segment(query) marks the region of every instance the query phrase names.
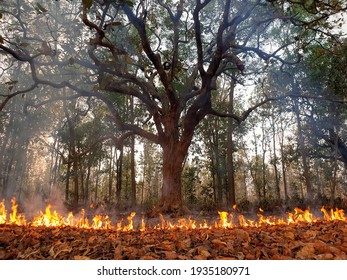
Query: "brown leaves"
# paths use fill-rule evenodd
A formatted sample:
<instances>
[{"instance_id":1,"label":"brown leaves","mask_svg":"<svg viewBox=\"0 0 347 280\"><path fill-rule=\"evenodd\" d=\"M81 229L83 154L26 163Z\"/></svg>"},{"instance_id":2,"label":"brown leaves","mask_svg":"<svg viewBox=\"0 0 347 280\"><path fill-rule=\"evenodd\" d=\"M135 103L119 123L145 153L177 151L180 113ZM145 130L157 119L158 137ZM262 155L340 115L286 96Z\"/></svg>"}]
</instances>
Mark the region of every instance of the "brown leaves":
<instances>
[{"instance_id":1,"label":"brown leaves","mask_svg":"<svg viewBox=\"0 0 347 280\"><path fill-rule=\"evenodd\" d=\"M0 259L73 259L77 260L96 259L139 259L143 260L166 259L176 259L180 260L191 259L201 260L214 259L314 259L322 260L333 259L347 259L347 223L339 221L333 222L320 222L309 224L305 223L294 225L290 225L236 228L228 229L219 228L190 230L177 229L173 230L165 230L149 229L143 232L138 231L122 232L124 231L106 230L78 229L69 227L52 228L30 227L23 227L12 225L0 225Z\"/></svg>"}]
</instances>

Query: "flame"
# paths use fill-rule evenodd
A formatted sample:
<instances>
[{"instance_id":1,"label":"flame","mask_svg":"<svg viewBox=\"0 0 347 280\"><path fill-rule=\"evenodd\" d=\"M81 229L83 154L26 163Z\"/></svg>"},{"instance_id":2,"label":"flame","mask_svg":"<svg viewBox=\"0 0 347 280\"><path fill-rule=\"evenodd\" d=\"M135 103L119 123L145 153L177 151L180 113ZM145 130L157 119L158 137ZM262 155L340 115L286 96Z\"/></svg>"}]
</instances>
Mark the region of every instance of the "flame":
<instances>
[{"instance_id":1,"label":"flame","mask_svg":"<svg viewBox=\"0 0 347 280\"><path fill-rule=\"evenodd\" d=\"M330 211L330 214L328 214L327 210L323 207L321 209L322 212L326 221L330 221L337 220L346 221L346 218L343 210L341 209L336 208L335 212L332 208Z\"/></svg>"},{"instance_id":2,"label":"flame","mask_svg":"<svg viewBox=\"0 0 347 280\"><path fill-rule=\"evenodd\" d=\"M11 206L12 213L10 213L10 220L12 224L20 225L24 225L26 224L25 217L19 214L17 214L18 205L16 204L16 200L17 199L13 198L11 200L12 208Z\"/></svg>"},{"instance_id":3,"label":"flame","mask_svg":"<svg viewBox=\"0 0 347 280\"><path fill-rule=\"evenodd\" d=\"M145 220L144 222L144 217L142 217L141 223L141 227L140 231L144 232L146 229Z\"/></svg>"},{"instance_id":4,"label":"flame","mask_svg":"<svg viewBox=\"0 0 347 280\"><path fill-rule=\"evenodd\" d=\"M224 212L218 212L220 219L220 221L218 225L223 228L232 228L233 226L231 221L228 221L228 212L222 211Z\"/></svg>"},{"instance_id":5,"label":"flame","mask_svg":"<svg viewBox=\"0 0 347 280\"><path fill-rule=\"evenodd\" d=\"M257 220L248 219L240 213L234 218L234 214L223 211L218 212L219 218L214 224L209 224L205 219L201 224L190 217L178 219L177 222L167 221L161 213L159 216L161 223L151 228L161 230L186 230L203 229L220 228L227 229L235 227L234 222L242 227L254 227L269 226L285 224L287 225L301 223L313 223L319 221L342 221L347 222L344 210L336 208L329 211L322 207L321 210L324 218L317 218L311 213L309 209L303 210L295 207L294 212L288 212L286 217L279 218L271 216L265 216L263 211L260 207ZM8 216L5 204L5 200L0 201L0 224L13 224L21 226L26 225L34 226L57 227L67 226L72 227L92 229L110 229L118 231L131 231L136 230L133 220L137 212L131 212L127 219L126 225L123 220L117 223L113 226L109 217L98 214L91 218L89 222L84 209L75 217L71 211L66 217L57 212L56 210L52 211L52 206L48 204L44 212L40 211L38 216L34 217L31 221L27 223L24 215L18 213L18 206L14 197L11 201L11 212ZM139 229L142 233L148 229L143 216ZM238 212L235 204L232 208Z\"/></svg>"},{"instance_id":6,"label":"flame","mask_svg":"<svg viewBox=\"0 0 347 280\"><path fill-rule=\"evenodd\" d=\"M131 214L127 217L128 221L128 225L127 225L123 227L123 231L130 231L134 229L133 224L133 218L135 217L136 213L137 212L131 212Z\"/></svg>"},{"instance_id":7,"label":"flame","mask_svg":"<svg viewBox=\"0 0 347 280\"><path fill-rule=\"evenodd\" d=\"M52 214L51 209L52 206L49 204L46 208L44 214L41 210L40 213L40 215L34 218L31 224L33 226L44 226L48 227L53 226L60 226L65 225L64 221L64 217L60 215L55 211Z\"/></svg>"},{"instance_id":8,"label":"flame","mask_svg":"<svg viewBox=\"0 0 347 280\"><path fill-rule=\"evenodd\" d=\"M5 206L5 203L4 198L0 203L0 224L2 224L6 223L7 213Z\"/></svg>"}]
</instances>

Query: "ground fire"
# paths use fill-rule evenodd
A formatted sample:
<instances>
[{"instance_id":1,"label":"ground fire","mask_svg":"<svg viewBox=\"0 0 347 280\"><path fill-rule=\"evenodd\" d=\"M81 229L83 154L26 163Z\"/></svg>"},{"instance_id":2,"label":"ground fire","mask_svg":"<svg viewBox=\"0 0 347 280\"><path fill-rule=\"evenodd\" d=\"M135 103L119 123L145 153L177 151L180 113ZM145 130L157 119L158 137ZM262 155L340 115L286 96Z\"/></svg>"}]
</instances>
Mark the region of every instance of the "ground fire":
<instances>
[{"instance_id":1,"label":"ground fire","mask_svg":"<svg viewBox=\"0 0 347 280\"><path fill-rule=\"evenodd\" d=\"M313 215L308 209L304 210L296 207L293 212L287 212L286 217L278 218L274 216L265 216L262 214L263 210L259 208L258 219L249 219L241 214L229 213L224 211L218 212L219 216L218 220L212 223L207 221L199 222L191 218L183 218L179 219L175 222L165 220L163 215L159 214L161 222L153 227L155 229L184 229L219 228L232 228L236 226L249 227L259 227L263 225L288 225L302 222L311 223L319 221L332 221L334 220L347 221L343 209L335 209L326 210L323 205L321 211L323 216L320 218ZM51 227L68 226L80 228L103 229L110 229L126 231L134 230L138 230L142 231L146 230L146 224L143 217L141 221L141 225L137 228L133 226L133 219L137 213L131 212L127 218L127 222L120 221L113 225L108 215L94 215L90 221L85 215L85 209L81 210L80 214L76 218L71 212L66 216L61 215L56 211L52 211L52 206L48 205L44 211L39 211L39 215L35 216L31 221L27 221L24 215L18 213L18 206L14 197L11 201L12 205L10 213L8 217L5 205L5 201L0 202L0 224L13 224L22 226L27 225L36 227L41 226Z\"/></svg>"},{"instance_id":2,"label":"ground fire","mask_svg":"<svg viewBox=\"0 0 347 280\"><path fill-rule=\"evenodd\" d=\"M30 219L21 214L15 199L11 199L11 209L6 209L4 200L0 202L0 259L73 259L77 260L92 259L176 259L180 260L189 259L201 260L206 259L320 259L347 259L347 220L343 210L322 207L318 212L296 208L284 215L272 216L266 215L261 208L253 219L239 212L235 206L232 212L219 211L215 218L185 217L176 220L161 214L155 219L142 217L134 212L124 216L118 220L105 215L90 215L91 209L81 210L78 214L69 213L62 215L49 204L44 211L39 211L37 215Z\"/></svg>"}]
</instances>

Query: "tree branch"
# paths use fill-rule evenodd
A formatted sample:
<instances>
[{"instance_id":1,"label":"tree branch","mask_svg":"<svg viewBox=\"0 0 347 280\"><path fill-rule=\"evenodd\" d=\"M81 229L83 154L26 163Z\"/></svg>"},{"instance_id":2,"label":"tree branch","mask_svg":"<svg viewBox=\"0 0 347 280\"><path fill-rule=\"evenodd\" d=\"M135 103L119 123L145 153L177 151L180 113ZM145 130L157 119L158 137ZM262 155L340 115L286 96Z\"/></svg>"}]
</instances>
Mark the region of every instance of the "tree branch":
<instances>
[{"instance_id":1,"label":"tree branch","mask_svg":"<svg viewBox=\"0 0 347 280\"><path fill-rule=\"evenodd\" d=\"M135 16L135 15L128 5L124 4L123 9L129 20L133 24L136 29L141 40L141 44L145 53L150 60L152 62L158 73L161 81L164 87L165 87L166 93L169 99L171 106L177 106L178 100L175 91L170 82L162 64L161 58L159 54L154 53L150 45L150 41L147 35L146 28L145 24L143 20Z\"/></svg>"}]
</instances>

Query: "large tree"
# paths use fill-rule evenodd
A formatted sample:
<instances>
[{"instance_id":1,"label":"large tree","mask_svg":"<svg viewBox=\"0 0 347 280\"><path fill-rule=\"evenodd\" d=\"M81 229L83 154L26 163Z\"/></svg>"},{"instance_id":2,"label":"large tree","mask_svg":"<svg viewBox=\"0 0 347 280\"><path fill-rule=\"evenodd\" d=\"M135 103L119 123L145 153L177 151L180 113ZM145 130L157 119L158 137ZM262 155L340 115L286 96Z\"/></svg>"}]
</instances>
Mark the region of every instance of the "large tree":
<instances>
[{"instance_id":1,"label":"large tree","mask_svg":"<svg viewBox=\"0 0 347 280\"><path fill-rule=\"evenodd\" d=\"M276 61L281 65L291 65L300 61L299 50L312 41L338 40L338 36L332 36L329 20L346 9L344 1L308 1L222 0L189 1L181 0L89 0L65 2L61 1L26 4L13 0L1 4L1 22L0 45L1 55L9 56L19 63L27 65L32 81L30 86L17 87L2 95L0 110L12 98L25 92L29 92L38 86L48 86L59 89L68 87L72 90L70 95L58 93L50 100L69 99L88 96L102 100L108 107L116 127L115 136L119 142L133 135L141 136L161 146L162 150L162 168L163 182L161 200L162 210L175 211L181 208L181 178L184 162L195 131L200 123L208 114L235 119L240 124L254 109L275 98L266 96L239 116L230 111L218 112L213 106L212 95L218 94L218 79L225 77L240 82L240 73L246 76L250 64L257 64L252 69L253 75L263 71L271 61ZM146 115L133 118L124 118L119 112L116 95L133 96L135 111L145 109ZM281 56L287 51L293 53L292 60L287 61ZM38 24L45 30L41 33L34 33ZM55 79L46 76L47 69L55 75ZM290 29L293 36L286 36L285 31ZM34 99L30 106L38 106Z\"/></svg>"}]
</instances>

